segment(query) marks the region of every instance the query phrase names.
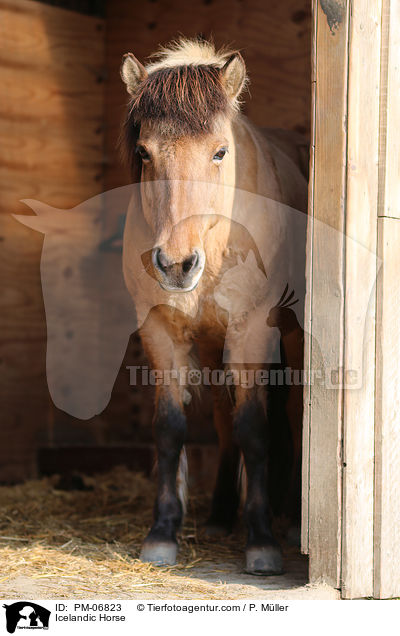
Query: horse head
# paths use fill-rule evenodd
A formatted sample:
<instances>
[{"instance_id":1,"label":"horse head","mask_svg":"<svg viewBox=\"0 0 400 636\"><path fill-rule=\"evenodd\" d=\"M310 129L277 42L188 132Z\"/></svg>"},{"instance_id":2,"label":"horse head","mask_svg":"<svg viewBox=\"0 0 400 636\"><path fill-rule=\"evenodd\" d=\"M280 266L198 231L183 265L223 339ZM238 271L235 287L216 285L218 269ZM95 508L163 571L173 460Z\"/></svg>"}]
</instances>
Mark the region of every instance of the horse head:
<instances>
[{"instance_id":1,"label":"horse head","mask_svg":"<svg viewBox=\"0 0 400 636\"><path fill-rule=\"evenodd\" d=\"M169 48L168 55L161 53L158 60L145 67L129 52L124 58L121 73L131 99L124 127L123 144L135 178L141 182L141 198L143 214L152 236L153 245L149 267L161 287L168 292L190 292L196 288L206 268L207 254L206 235L218 222L214 215L229 213L233 201L236 169L235 147L232 126L238 107L238 99L246 81L246 69L239 52L218 53L207 43L182 41L177 47L175 57ZM185 48L185 62L180 62L178 52ZM129 249L124 257L130 260Z\"/></svg>"}]
</instances>

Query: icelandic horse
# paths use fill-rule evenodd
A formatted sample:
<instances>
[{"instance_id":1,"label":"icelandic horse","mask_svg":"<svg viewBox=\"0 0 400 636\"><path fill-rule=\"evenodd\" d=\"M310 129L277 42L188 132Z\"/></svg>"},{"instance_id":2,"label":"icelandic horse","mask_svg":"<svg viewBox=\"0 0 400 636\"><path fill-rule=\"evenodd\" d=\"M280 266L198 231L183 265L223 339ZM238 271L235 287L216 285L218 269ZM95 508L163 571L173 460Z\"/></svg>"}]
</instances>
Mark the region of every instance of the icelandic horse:
<instances>
[{"instance_id":1,"label":"icelandic horse","mask_svg":"<svg viewBox=\"0 0 400 636\"><path fill-rule=\"evenodd\" d=\"M307 190L302 144L283 131L257 129L240 111L240 97L247 83L245 63L239 51L217 51L210 42L182 39L164 48L144 67L131 53L125 54L120 72L130 97L120 141L132 171L132 181L139 183L136 203L128 211L123 244L123 264L125 283L135 303L145 296L152 307L139 333L152 370L178 370L182 367L256 369L265 368L277 330L267 325L269 312L292 283L290 271L291 246L305 250L305 235L290 235L290 215L281 210L306 212ZM214 423L219 437L219 465L208 526L211 531L231 532L239 504L238 477L241 458L246 471L247 491L244 511L248 530L245 570L250 573L268 575L282 573L282 553L271 529L271 516L267 488L269 426L267 411L268 392L265 386L238 383L232 388L211 384ZM187 423L184 408L189 389L175 380L157 385L153 426L158 462L158 487L153 524L142 548L140 559L162 565L175 564L177 554L177 533L182 522L183 502L178 492L178 472L182 464ZM245 264L252 251L256 262L226 295L236 298L231 314L216 302L215 289L220 288L225 275L240 262ZM302 411L301 387L297 387L297 399L292 400L290 427L299 469ZM138 250L138 236L140 245L149 249ZM262 280L254 274L262 271Z\"/></svg>"}]
</instances>

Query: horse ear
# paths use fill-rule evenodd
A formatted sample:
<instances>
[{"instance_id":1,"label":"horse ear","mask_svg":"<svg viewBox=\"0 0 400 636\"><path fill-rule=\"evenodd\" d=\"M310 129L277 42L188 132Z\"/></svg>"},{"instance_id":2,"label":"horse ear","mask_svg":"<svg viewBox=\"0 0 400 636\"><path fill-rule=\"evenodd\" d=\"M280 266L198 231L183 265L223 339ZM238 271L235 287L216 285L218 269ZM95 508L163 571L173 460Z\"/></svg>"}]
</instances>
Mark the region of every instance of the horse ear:
<instances>
[{"instance_id":1,"label":"horse ear","mask_svg":"<svg viewBox=\"0 0 400 636\"><path fill-rule=\"evenodd\" d=\"M227 92L230 99L235 100L239 96L245 85L246 81L246 70L245 63L240 53L237 52L232 54L224 65L221 70L223 84Z\"/></svg>"},{"instance_id":2,"label":"horse ear","mask_svg":"<svg viewBox=\"0 0 400 636\"><path fill-rule=\"evenodd\" d=\"M129 94L134 95L138 85L147 78L148 74L144 67L136 58L132 53L128 53L123 56L123 60L121 68L121 75L122 79L126 85Z\"/></svg>"}]
</instances>

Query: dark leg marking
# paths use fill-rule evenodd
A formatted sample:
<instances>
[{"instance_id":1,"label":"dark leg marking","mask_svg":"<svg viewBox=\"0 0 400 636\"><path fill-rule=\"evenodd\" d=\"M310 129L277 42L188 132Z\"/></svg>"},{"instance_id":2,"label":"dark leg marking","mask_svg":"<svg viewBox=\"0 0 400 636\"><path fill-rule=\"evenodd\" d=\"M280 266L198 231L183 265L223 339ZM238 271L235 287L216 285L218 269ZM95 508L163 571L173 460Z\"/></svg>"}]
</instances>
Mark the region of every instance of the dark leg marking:
<instances>
[{"instance_id":1,"label":"dark leg marking","mask_svg":"<svg viewBox=\"0 0 400 636\"><path fill-rule=\"evenodd\" d=\"M240 449L233 439L233 420L232 413L233 407L232 398L225 387L211 386L213 401L213 413L214 425L217 431L219 440L219 461L217 477L213 495L210 516L206 524L206 532L210 535L226 535L231 533L235 522L240 499L238 484L240 457ZM218 368L218 362L207 360L206 364L214 368Z\"/></svg>"},{"instance_id":2,"label":"dark leg marking","mask_svg":"<svg viewBox=\"0 0 400 636\"><path fill-rule=\"evenodd\" d=\"M210 535L224 534L226 535L231 533L234 525L239 504L240 497L238 480L239 476L240 451L237 445L232 444L228 447L221 449L217 478L212 500L211 513L206 525L206 532Z\"/></svg>"},{"instance_id":3,"label":"dark leg marking","mask_svg":"<svg viewBox=\"0 0 400 636\"><path fill-rule=\"evenodd\" d=\"M248 532L248 538L246 550L246 571L252 574L273 575L282 573L282 557L280 549L272 533L267 488L267 458L268 440L267 421L262 407L259 401L254 397L240 406L234 418L234 432L243 454L247 473L248 487L245 509L245 513Z\"/></svg>"},{"instance_id":4,"label":"dark leg marking","mask_svg":"<svg viewBox=\"0 0 400 636\"><path fill-rule=\"evenodd\" d=\"M177 495L176 488L176 481L180 455L186 432L186 419L179 405L174 402L170 396L162 396L158 402L153 425L157 451L158 465L158 491L154 511L154 523L143 545L141 556L141 561L149 561L159 565L172 565L176 562L177 546L176 533L182 523L182 505Z\"/></svg>"}]
</instances>

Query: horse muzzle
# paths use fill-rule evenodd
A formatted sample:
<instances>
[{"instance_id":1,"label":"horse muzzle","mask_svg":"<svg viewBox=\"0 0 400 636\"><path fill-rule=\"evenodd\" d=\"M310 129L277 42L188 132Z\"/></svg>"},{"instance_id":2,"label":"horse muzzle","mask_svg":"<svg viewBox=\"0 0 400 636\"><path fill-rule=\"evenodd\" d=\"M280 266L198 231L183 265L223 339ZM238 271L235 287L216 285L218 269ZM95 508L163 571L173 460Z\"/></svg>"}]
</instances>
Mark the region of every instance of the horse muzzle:
<instances>
[{"instance_id":1,"label":"horse muzzle","mask_svg":"<svg viewBox=\"0 0 400 636\"><path fill-rule=\"evenodd\" d=\"M181 261L177 262L170 258L161 247L157 247L152 250L152 261L156 277L160 285L165 291L172 292L189 292L195 289L203 273L205 264L205 254L203 250L199 248L194 249L192 253Z\"/></svg>"}]
</instances>

